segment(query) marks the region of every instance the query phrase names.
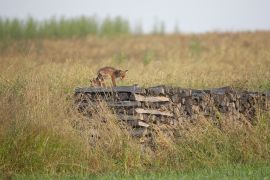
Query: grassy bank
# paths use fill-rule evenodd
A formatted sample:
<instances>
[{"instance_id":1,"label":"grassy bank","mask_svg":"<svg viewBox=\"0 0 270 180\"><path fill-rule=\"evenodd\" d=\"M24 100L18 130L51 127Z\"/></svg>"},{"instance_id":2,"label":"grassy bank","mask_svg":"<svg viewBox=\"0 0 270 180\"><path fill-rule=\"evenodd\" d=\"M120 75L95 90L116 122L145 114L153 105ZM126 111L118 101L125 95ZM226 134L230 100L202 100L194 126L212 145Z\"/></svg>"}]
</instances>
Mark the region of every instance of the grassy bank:
<instances>
[{"instance_id":1,"label":"grassy bank","mask_svg":"<svg viewBox=\"0 0 270 180\"><path fill-rule=\"evenodd\" d=\"M77 176L64 176L58 177L60 176L40 175L18 175L14 176L14 179L50 179L54 178L61 179L108 179L146 179L184 179L193 179L191 180L198 179L259 179L257 180L264 179L270 179L270 170L269 166L260 165L258 166L229 166L220 168L208 169L199 169L195 171L183 172L176 172L172 171L160 173L136 173L132 175L128 175L112 173L103 175L95 176L91 175L89 176L85 175Z\"/></svg>"},{"instance_id":2,"label":"grassy bank","mask_svg":"<svg viewBox=\"0 0 270 180\"><path fill-rule=\"evenodd\" d=\"M53 39L12 41L7 44L1 41L0 69L0 171L5 174L40 174L63 175L80 174L84 175L95 174L99 175L110 172L127 174L137 172L150 173L177 171L187 171L205 168L224 167L232 167L236 165L250 166L254 164L264 164L268 167L270 160L270 151L269 114L259 114L257 118L258 123L254 128L244 124L226 123L226 119L221 120L222 129L218 128L203 118L190 127L183 137L174 142L167 141L161 137L157 137L157 149L154 155L150 153L141 153L138 141L130 137L117 123L117 119L105 108L100 108L90 121L75 112L72 107L73 101L72 97L74 88L78 86L88 86L90 78L95 76L96 71L103 66L113 66L125 69L129 69L127 79L117 84L127 85L138 84L142 86L165 84L193 88L206 88L230 85L241 89L265 91L270 91L269 51L270 47L269 32L252 33L223 34L213 33L201 35L157 36L126 37L118 38L104 38L90 37L82 39L51 40ZM94 132L101 134L95 145L89 143L89 137Z\"/></svg>"}]
</instances>

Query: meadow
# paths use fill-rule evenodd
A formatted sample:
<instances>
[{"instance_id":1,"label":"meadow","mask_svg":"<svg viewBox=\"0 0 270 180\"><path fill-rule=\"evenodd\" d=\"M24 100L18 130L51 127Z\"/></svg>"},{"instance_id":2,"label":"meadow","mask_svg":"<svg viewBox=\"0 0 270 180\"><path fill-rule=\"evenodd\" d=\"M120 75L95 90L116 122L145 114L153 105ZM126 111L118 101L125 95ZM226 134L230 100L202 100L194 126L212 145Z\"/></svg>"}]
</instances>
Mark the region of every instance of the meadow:
<instances>
[{"instance_id":1,"label":"meadow","mask_svg":"<svg viewBox=\"0 0 270 180\"><path fill-rule=\"evenodd\" d=\"M253 127L243 125L239 127L234 125L226 124L223 129L219 129L203 118L191 127L185 138L179 139L175 142L168 142L160 137L155 155L141 152L138 140L131 137L117 125L117 120L108 109L101 109L92 117L91 122L103 136L95 146L91 146L88 142L88 120L73 109L73 91L75 87L89 87L89 80L95 76L97 70L103 66L112 66L122 69L129 69L127 79L117 83L121 85L130 85L137 84L146 87L163 84L191 88L207 88L227 86L253 91L270 91L270 32L256 32L222 33L214 32L202 34L182 34L164 35L160 34L138 35L127 33L119 35L100 36L87 33L82 36L76 36L68 35L64 37L50 36L12 37L1 36L0 50L0 172L5 175L14 174L24 175L39 174L45 175L105 175L111 173L130 175L138 173L157 173L176 172L173 177L182 172L196 171L201 172L205 169L228 167L228 173L236 166L249 167L256 169L265 168L263 175L269 177L270 145L269 113L257 115L257 124ZM82 132L77 128L73 128L77 122L83 122ZM105 127L101 124L100 120L105 118L109 122ZM226 169L221 171L226 175Z\"/></svg>"}]
</instances>

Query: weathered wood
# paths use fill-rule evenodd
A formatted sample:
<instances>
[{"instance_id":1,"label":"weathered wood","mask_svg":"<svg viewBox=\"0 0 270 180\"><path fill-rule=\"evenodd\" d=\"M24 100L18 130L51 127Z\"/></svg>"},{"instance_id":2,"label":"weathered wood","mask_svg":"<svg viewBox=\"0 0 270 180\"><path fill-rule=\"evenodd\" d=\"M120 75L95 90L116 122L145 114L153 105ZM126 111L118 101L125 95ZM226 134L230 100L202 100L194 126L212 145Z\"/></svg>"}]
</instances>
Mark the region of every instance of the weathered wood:
<instances>
[{"instance_id":1,"label":"weathered wood","mask_svg":"<svg viewBox=\"0 0 270 180\"><path fill-rule=\"evenodd\" d=\"M141 106L141 102L135 101L122 101L118 102L110 102L106 103L109 105L107 106L120 107L139 107Z\"/></svg>"},{"instance_id":2,"label":"weathered wood","mask_svg":"<svg viewBox=\"0 0 270 180\"><path fill-rule=\"evenodd\" d=\"M120 120L128 121L127 122L128 124L134 127L147 127L145 128L149 127L149 123L148 125L147 123L140 121L143 120L143 116L142 114L132 115L119 114L117 115Z\"/></svg>"},{"instance_id":3,"label":"weathered wood","mask_svg":"<svg viewBox=\"0 0 270 180\"><path fill-rule=\"evenodd\" d=\"M140 121L128 121L128 125L129 124L134 127L143 127L148 128L150 125L144 122Z\"/></svg>"},{"instance_id":4,"label":"weathered wood","mask_svg":"<svg viewBox=\"0 0 270 180\"><path fill-rule=\"evenodd\" d=\"M159 121L163 123L160 119L166 119L166 124L174 115L175 118L184 117L191 117L194 119L199 115L215 117L218 112L222 113L234 118L236 112L242 114L250 120L256 116L256 112L263 110L270 110L270 92L251 92L240 90L236 90L230 87L217 88L205 90L186 89L175 87L158 86L144 89L137 86L123 86L125 87L103 88L76 88L75 103L76 107L81 107L80 112L87 112L87 108L98 106L100 100L105 101L115 114L121 114L118 118L128 121L134 121L134 123L140 120L146 122L154 123Z\"/></svg>"},{"instance_id":5,"label":"weathered wood","mask_svg":"<svg viewBox=\"0 0 270 180\"><path fill-rule=\"evenodd\" d=\"M192 92L192 90L190 89L179 89L179 96L182 97L187 97L191 96ZM176 94L178 94L177 92Z\"/></svg>"},{"instance_id":6,"label":"weathered wood","mask_svg":"<svg viewBox=\"0 0 270 180\"><path fill-rule=\"evenodd\" d=\"M130 99L130 93L128 92L118 92L116 96L116 98L120 101L129 101Z\"/></svg>"},{"instance_id":7,"label":"weathered wood","mask_svg":"<svg viewBox=\"0 0 270 180\"><path fill-rule=\"evenodd\" d=\"M108 106L113 107L141 107L141 102L135 101L124 101L112 102L108 101L110 102L105 102ZM99 104L99 102L91 102L89 103L83 102L79 104L79 107L94 106L98 106Z\"/></svg>"},{"instance_id":8,"label":"weathered wood","mask_svg":"<svg viewBox=\"0 0 270 180\"><path fill-rule=\"evenodd\" d=\"M141 94L139 93L145 93L145 89L141 88L137 86L118 86L114 87L107 88L99 87L85 87L79 88L81 87L75 88L75 93L102 93L119 92L124 92L137 93Z\"/></svg>"},{"instance_id":9,"label":"weathered wood","mask_svg":"<svg viewBox=\"0 0 270 180\"><path fill-rule=\"evenodd\" d=\"M147 90L149 94L158 95L165 95L165 91L164 87L166 86L162 85L159 85L161 86L158 86L147 88Z\"/></svg>"},{"instance_id":10,"label":"weathered wood","mask_svg":"<svg viewBox=\"0 0 270 180\"><path fill-rule=\"evenodd\" d=\"M141 114L146 114L159 115L172 117L173 115L173 114L167 111L162 111L156 110L146 109L148 110L140 108L136 108L135 111L136 113Z\"/></svg>"},{"instance_id":11,"label":"weathered wood","mask_svg":"<svg viewBox=\"0 0 270 180\"><path fill-rule=\"evenodd\" d=\"M234 91L232 87L228 86L224 87L218 88L215 88L207 90L202 90L205 91L207 93L216 94L220 94L220 95L232 92Z\"/></svg>"},{"instance_id":12,"label":"weathered wood","mask_svg":"<svg viewBox=\"0 0 270 180\"><path fill-rule=\"evenodd\" d=\"M133 115L119 114L117 115L119 119L129 121L144 120L144 118L142 114Z\"/></svg>"},{"instance_id":13,"label":"weathered wood","mask_svg":"<svg viewBox=\"0 0 270 180\"><path fill-rule=\"evenodd\" d=\"M171 100L167 97L162 96L158 96L154 97L155 96L150 96L146 97L141 95L135 94L132 95L134 96L130 99L137 101L144 102L164 102L169 101Z\"/></svg>"}]
</instances>

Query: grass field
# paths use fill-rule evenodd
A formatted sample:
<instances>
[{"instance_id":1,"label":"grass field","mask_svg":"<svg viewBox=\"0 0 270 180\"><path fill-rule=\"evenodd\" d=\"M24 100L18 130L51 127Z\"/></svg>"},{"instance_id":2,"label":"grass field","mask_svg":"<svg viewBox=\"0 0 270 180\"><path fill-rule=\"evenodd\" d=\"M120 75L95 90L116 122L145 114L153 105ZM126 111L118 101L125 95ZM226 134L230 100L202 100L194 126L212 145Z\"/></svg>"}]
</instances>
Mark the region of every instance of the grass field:
<instances>
[{"instance_id":1,"label":"grass field","mask_svg":"<svg viewBox=\"0 0 270 180\"><path fill-rule=\"evenodd\" d=\"M122 85L130 85L151 86L163 84L191 88L206 88L226 86L230 85L238 88L257 91L270 91L270 32L244 32L242 33L210 33L198 35L152 35L108 37L87 36L83 38L49 39L41 38L0 41L0 171L4 174L29 174L68 175L72 174L97 175L113 173L116 179L119 173L128 174L136 172L149 173L157 173L155 176L162 178L167 175L161 175L156 172L171 172L172 178L187 175L174 173L180 171L193 171L206 168L228 167L229 169L213 171L213 178L236 172L237 178L252 176L259 179L269 175L270 148L269 114L258 115L257 125L251 128L245 125L239 126L226 124L223 129L219 129L204 119L200 120L196 125L191 127L185 138L172 142L168 142L161 138L158 142L158 148L154 156L146 153L141 153L139 144L136 139L131 138L117 125L115 117L107 110L102 109L94 115L91 124L102 134L102 138L95 147L88 145L88 122L84 117L77 114L72 108L72 97L74 88L80 86L88 86L90 78L94 77L97 70L103 66L113 66L129 70L126 80L117 84ZM205 175L207 170L199 170L199 173L188 173L187 177L196 178ZM79 121L84 122L85 126L80 127L81 131L72 127ZM106 126L102 126L99 120L104 118L110 121ZM253 164L265 164L260 167L248 169ZM146 177L149 175L137 175L137 179ZM240 170L232 168L234 165L240 166ZM105 180L111 176L104 175Z\"/></svg>"}]
</instances>

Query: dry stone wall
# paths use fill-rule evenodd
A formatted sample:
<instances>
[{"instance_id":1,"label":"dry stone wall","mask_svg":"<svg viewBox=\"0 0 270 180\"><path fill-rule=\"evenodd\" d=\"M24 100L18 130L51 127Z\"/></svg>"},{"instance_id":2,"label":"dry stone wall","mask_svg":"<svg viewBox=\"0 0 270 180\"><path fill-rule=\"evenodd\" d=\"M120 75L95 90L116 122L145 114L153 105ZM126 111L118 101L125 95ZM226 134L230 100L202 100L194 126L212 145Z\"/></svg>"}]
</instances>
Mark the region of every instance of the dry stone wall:
<instances>
[{"instance_id":1,"label":"dry stone wall","mask_svg":"<svg viewBox=\"0 0 270 180\"><path fill-rule=\"evenodd\" d=\"M132 135L141 137L147 135L147 131L154 126L163 126L168 129L172 128L184 122L193 122L203 116L214 122L218 122L220 118L224 118L235 121L246 119L253 124L257 114L263 112L270 110L270 92L251 92L236 90L230 87L225 87L221 88L201 90L187 89L177 87L159 86L147 88L143 88L136 86L119 86L121 87L103 88L75 88L75 106L79 111L91 116L91 109L95 108L100 101L105 101L119 119L126 123L132 130ZM172 134L168 136L174 136Z\"/></svg>"}]
</instances>

